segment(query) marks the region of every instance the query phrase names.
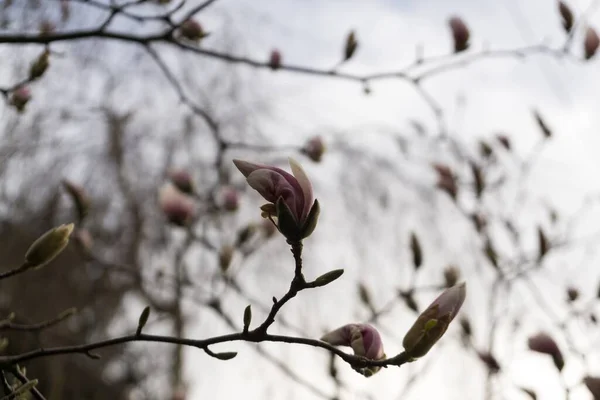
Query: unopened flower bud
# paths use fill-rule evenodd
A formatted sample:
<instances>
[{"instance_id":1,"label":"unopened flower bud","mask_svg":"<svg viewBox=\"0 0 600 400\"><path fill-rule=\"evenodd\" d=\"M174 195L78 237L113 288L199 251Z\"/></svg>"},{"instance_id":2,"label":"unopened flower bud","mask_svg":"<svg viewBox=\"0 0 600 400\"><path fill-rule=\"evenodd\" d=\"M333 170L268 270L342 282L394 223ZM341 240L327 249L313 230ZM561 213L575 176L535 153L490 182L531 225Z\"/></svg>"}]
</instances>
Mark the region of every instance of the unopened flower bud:
<instances>
[{"instance_id":1,"label":"unopened flower bud","mask_svg":"<svg viewBox=\"0 0 600 400\"><path fill-rule=\"evenodd\" d=\"M356 35L354 31L351 31L348 35L346 41L344 49L344 60L346 61L350 59L355 53L358 46L358 43L356 39Z\"/></svg>"},{"instance_id":2,"label":"unopened flower bud","mask_svg":"<svg viewBox=\"0 0 600 400\"><path fill-rule=\"evenodd\" d=\"M590 59L595 55L598 48L600 44L600 39L596 31L592 27L588 27L586 33L584 43L584 55L586 60Z\"/></svg>"},{"instance_id":3,"label":"unopened flower bud","mask_svg":"<svg viewBox=\"0 0 600 400\"><path fill-rule=\"evenodd\" d=\"M495 137L506 150L511 150L511 146L510 139L505 135L500 134Z\"/></svg>"},{"instance_id":4,"label":"unopened flower bud","mask_svg":"<svg viewBox=\"0 0 600 400\"><path fill-rule=\"evenodd\" d=\"M24 111L25 107L31 98L31 93L28 87L24 86L20 86L12 92L11 98L10 100L12 105L20 112Z\"/></svg>"},{"instance_id":5,"label":"unopened flower bud","mask_svg":"<svg viewBox=\"0 0 600 400\"><path fill-rule=\"evenodd\" d=\"M587 388L591 393L592 395L594 400L596 400L600 399L600 377L594 377L588 376L584 378L584 382Z\"/></svg>"},{"instance_id":6,"label":"unopened flower bud","mask_svg":"<svg viewBox=\"0 0 600 400\"><path fill-rule=\"evenodd\" d=\"M235 250L233 246L229 245L224 245L221 249L219 253L219 266L222 273L226 273L229 268L231 264Z\"/></svg>"},{"instance_id":7,"label":"unopened flower bud","mask_svg":"<svg viewBox=\"0 0 600 400\"><path fill-rule=\"evenodd\" d=\"M315 136L307 141L306 145L302 148L302 152L309 157L312 161L316 162L320 162L325 151L325 146L323 141L320 136Z\"/></svg>"},{"instance_id":8,"label":"unopened flower bud","mask_svg":"<svg viewBox=\"0 0 600 400\"><path fill-rule=\"evenodd\" d=\"M443 335L451 322L457 314L461 307L466 297L466 287L465 282L445 290L426 310L422 312L405 336L403 340L403 345L407 353L413 358L418 358L424 356Z\"/></svg>"},{"instance_id":9,"label":"unopened flower bud","mask_svg":"<svg viewBox=\"0 0 600 400\"><path fill-rule=\"evenodd\" d=\"M574 17L572 12L568 6L562 1L559 1L559 11L562 19L562 23L563 27L568 34L571 30L573 26L574 21Z\"/></svg>"},{"instance_id":10,"label":"unopened flower bud","mask_svg":"<svg viewBox=\"0 0 600 400\"><path fill-rule=\"evenodd\" d=\"M84 188L71 182L67 180L63 180L62 183L64 188L70 197L76 208L79 222L81 223L88 213L89 209L90 202Z\"/></svg>"},{"instance_id":11,"label":"unopened flower bud","mask_svg":"<svg viewBox=\"0 0 600 400\"><path fill-rule=\"evenodd\" d=\"M570 302L572 302L576 301L579 297L579 292L576 288L572 287L568 287L570 288L567 288L567 297Z\"/></svg>"},{"instance_id":12,"label":"unopened flower bud","mask_svg":"<svg viewBox=\"0 0 600 400\"><path fill-rule=\"evenodd\" d=\"M64 224L48 231L40 237L30 246L25 255L25 264L31 268L40 268L50 262L63 251L69 242L70 236L74 228L74 224L70 223L71 224Z\"/></svg>"},{"instance_id":13,"label":"unopened flower bud","mask_svg":"<svg viewBox=\"0 0 600 400\"><path fill-rule=\"evenodd\" d=\"M460 272L457 267L453 266L449 266L444 269L444 274L445 286L449 288L450 287L454 286L457 282L460 276Z\"/></svg>"},{"instance_id":14,"label":"unopened flower bud","mask_svg":"<svg viewBox=\"0 0 600 400\"><path fill-rule=\"evenodd\" d=\"M237 190L233 187L228 186L223 188L221 194L222 207L227 211L236 211L239 207L239 194Z\"/></svg>"},{"instance_id":15,"label":"unopened flower bud","mask_svg":"<svg viewBox=\"0 0 600 400\"><path fill-rule=\"evenodd\" d=\"M180 31L181 35L187 39L194 41L198 41L208 35L204 31L200 23L195 20L191 19L186 19L180 26Z\"/></svg>"},{"instance_id":16,"label":"unopened flower bud","mask_svg":"<svg viewBox=\"0 0 600 400\"><path fill-rule=\"evenodd\" d=\"M30 80L34 80L40 78L44 74L47 69L49 65L49 57L50 53L47 49L30 65L29 78Z\"/></svg>"},{"instance_id":17,"label":"unopened flower bud","mask_svg":"<svg viewBox=\"0 0 600 400\"><path fill-rule=\"evenodd\" d=\"M347 346L352 348L355 355L364 357L370 360L382 360L386 358L381 337L378 331L372 326L368 324L348 324L324 335L320 340L335 346ZM371 376L380 370L380 367L368 367L357 371L367 377Z\"/></svg>"},{"instance_id":18,"label":"unopened flower bud","mask_svg":"<svg viewBox=\"0 0 600 400\"><path fill-rule=\"evenodd\" d=\"M39 27L40 35L44 36L48 35L52 33L56 30L56 28L55 24L50 21L46 20L45 20L40 23Z\"/></svg>"},{"instance_id":19,"label":"unopened flower bud","mask_svg":"<svg viewBox=\"0 0 600 400\"><path fill-rule=\"evenodd\" d=\"M464 22L461 18L457 17L452 17L449 21L454 43L454 51L457 53L468 49L469 45L470 34L469 30Z\"/></svg>"},{"instance_id":20,"label":"unopened flower bud","mask_svg":"<svg viewBox=\"0 0 600 400\"><path fill-rule=\"evenodd\" d=\"M539 333L533 336L528 339L528 346L530 350L551 356L556 367L560 372L564 366L564 359L562 354L557 344L548 334L544 333Z\"/></svg>"},{"instance_id":21,"label":"unopened flower bud","mask_svg":"<svg viewBox=\"0 0 600 400\"><path fill-rule=\"evenodd\" d=\"M499 372L501 368L500 365L496 359L491 353L487 352L479 352L478 350L477 354L479 358L486 366L489 372L493 374Z\"/></svg>"},{"instance_id":22,"label":"unopened flower bud","mask_svg":"<svg viewBox=\"0 0 600 400\"><path fill-rule=\"evenodd\" d=\"M270 54L269 61L269 65L271 69L276 70L280 68L281 64L282 57L280 51L276 50L272 50Z\"/></svg>"},{"instance_id":23,"label":"unopened flower bud","mask_svg":"<svg viewBox=\"0 0 600 400\"><path fill-rule=\"evenodd\" d=\"M176 169L178 170L173 170L169 172L168 176L171 182L177 189L183 193L188 194L192 194L194 191L194 186L192 177L190 173L186 171L181 169Z\"/></svg>"},{"instance_id":24,"label":"unopened flower bud","mask_svg":"<svg viewBox=\"0 0 600 400\"><path fill-rule=\"evenodd\" d=\"M195 204L193 198L179 191L176 187L169 183L161 188L159 192L159 204L162 210L163 214L167 217L168 221L178 226L185 226L195 217Z\"/></svg>"}]
</instances>

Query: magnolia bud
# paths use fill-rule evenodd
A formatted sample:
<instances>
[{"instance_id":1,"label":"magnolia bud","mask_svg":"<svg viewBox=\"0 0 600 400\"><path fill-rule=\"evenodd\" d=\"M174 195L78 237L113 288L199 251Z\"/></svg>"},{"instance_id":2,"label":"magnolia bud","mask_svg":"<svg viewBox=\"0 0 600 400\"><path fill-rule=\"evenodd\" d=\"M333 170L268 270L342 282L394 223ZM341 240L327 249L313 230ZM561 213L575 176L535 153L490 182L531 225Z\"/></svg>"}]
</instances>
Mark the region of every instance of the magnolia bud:
<instances>
[{"instance_id":1,"label":"magnolia bud","mask_svg":"<svg viewBox=\"0 0 600 400\"><path fill-rule=\"evenodd\" d=\"M70 197L76 208L79 222L82 222L88 212L90 202L88 197L83 187L77 185L72 183L67 180L63 180L62 183L64 188Z\"/></svg>"},{"instance_id":2,"label":"magnolia bud","mask_svg":"<svg viewBox=\"0 0 600 400\"><path fill-rule=\"evenodd\" d=\"M449 266L444 269L444 274L445 286L449 288L450 287L454 286L457 282L460 276L460 273L457 267L453 266Z\"/></svg>"},{"instance_id":3,"label":"magnolia bud","mask_svg":"<svg viewBox=\"0 0 600 400\"><path fill-rule=\"evenodd\" d=\"M309 157L312 161L316 162L320 162L325 151L325 146L321 137L319 136L315 136L307 141L306 145L302 148L302 152Z\"/></svg>"},{"instance_id":4,"label":"magnolia bud","mask_svg":"<svg viewBox=\"0 0 600 400\"><path fill-rule=\"evenodd\" d=\"M567 290L567 297L570 302L572 302L576 301L579 297L579 292L576 288L572 287L569 287Z\"/></svg>"},{"instance_id":5,"label":"magnolia bud","mask_svg":"<svg viewBox=\"0 0 600 400\"><path fill-rule=\"evenodd\" d=\"M224 245L221 249L219 253L219 265L222 272L224 273L229 269L234 253L235 250L233 246L229 245Z\"/></svg>"},{"instance_id":6,"label":"magnolia bud","mask_svg":"<svg viewBox=\"0 0 600 400\"><path fill-rule=\"evenodd\" d=\"M193 194L194 190L194 186L192 177L189 172L184 170L180 169L178 170L174 170L169 172L168 176L170 180L177 189L183 193L188 194Z\"/></svg>"},{"instance_id":7,"label":"magnolia bud","mask_svg":"<svg viewBox=\"0 0 600 400\"><path fill-rule=\"evenodd\" d=\"M414 358L418 358L426 355L433 346L443 335L446 331L449 325L461 308L466 296L466 285L463 283L445 290L426 310L422 312L413 325L406 334L403 340L403 346L410 357Z\"/></svg>"},{"instance_id":8,"label":"magnolia bud","mask_svg":"<svg viewBox=\"0 0 600 400\"><path fill-rule=\"evenodd\" d=\"M423 262L423 252L419 241L415 233L413 231L410 238L410 246L412 254L413 266L415 270L419 269Z\"/></svg>"},{"instance_id":9,"label":"magnolia bud","mask_svg":"<svg viewBox=\"0 0 600 400\"><path fill-rule=\"evenodd\" d=\"M485 364L491 374L496 373L500 371L500 365L496 359L491 353L487 352L479 352L478 350L477 354L480 360Z\"/></svg>"},{"instance_id":10,"label":"magnolia bud","mask_svg":"<svg viewBox=\"0 0 600 400\"><path fill-rule=\"evenodd\" d=\"M222 207L227 211L236 211L239 207L239 195L237 190L233 187L224 187L222 190L221 195Z\"/></svg>"},{"instance_id":11,"label":"magnolia bud","mask_svg":"<svg viewBox=\"0 0 600 400\"><path fill-rule=\"evenodd\" d=\"M574 17L572 12L568 6L562 1L559 1L559 11L562 19L562 23L563 27L568 34L571 30L573 26L574 21Z\"/></svg>"},{"instance_id":12,"label":"magnolia bud","mask_svg":"<svg viewBox=\"0 0 600 400\"><path fill-rule=\"evenodd\" d=\"M178 226L185 226L195 217L195 203L191 197L181 192L170 183L162 187L159 192L159 204L163 213L170 222Z\"/></svg>"},{"instance_id":13,"label":"magnolia bud","mask_svg":"<svg viewBox=\"0 0 600 400\"><path fill-rule=\"evenodd\" d=\"M19 112L23 112L27 103L31 100L31 93L28 87L24 86L20 86L12 92L10 102Z\"/></svg>"},{"instance_id":14,"label":"magnolia bud","mask_svg":"<svg viewBox=\"0 0 600 400\"><path fill-rule=\"evenodd\" d=\"M30 267L40 268L50 262L63 251L69 242L70 236L74 228L74 224L70 223L70 224L64 224L48 231L40 237L30 246L25 255L25 264Z\"/></svg>"},{"instance_id":15,"label":"magnolia bud","mask_svg":"<svg viewBox=\"0 0 600 400\"><path fill-rule=\"evenodd\" d=\"M186 19L180 26L180 31L181 35L187 39L194 41L197 41L208 35L204 31L200 23L192 19Z\"/></svg>"},{"instance_id":16,"label":"magnolia bud","mask_svg":"<svg viewBox=\"0 0 600 400\"><path fill-rule=\"evenodd\" d=\"M470 34L469 30L464 22L461 18L457 17L452 17L449 21L454 43L454 51L457 53L466 50L469 46L469 42Z\"/></svg>"},{"instance_id":17,"label":"magnolia bud","mask_svg":"<svg viewBox=\"0 0 600 400\"><path fill-rule=\"evenodd\" d=\"M358 45L358 43L356 39L356 35L354 31L351 31L348 35L346 41L344 51L344 59L345 61L350 59L355 53Z\"/></svg>"},{"instance_id":18,"label":"magnolia bud","mask_svg":"<svg viewBox=\"0 0 600 400\"><path fill-rule=\"evenodd\" d=\"M556 367L560 372L564 366L564 359L562 354L555 341L548 335L544 333L538 333L537 335L533 336L528 339L528 346L530 350L551 356Z\"/></svg>"},{"instance_id":19,"label":"magnolia bud","mask_svg":"<svg viewBox=\"0 0 600 400\"><path fill-rule=\"evenodd\" d=\"M586 386L593 396L594 400L596 400L600 399L600 377L594 377L588 376L584 378L584 382Z\"/></svg>"},{"instance_id":20,"label":"magnolia bud","mask_svg":"<svg viewBox=\"0 0 600 400\"><path fill-rule=\"evenodd\" d=\"M511 146L510 139L505 135L497 135L496 138L501 145L507 150L511 150Z\"/></svg>"},{"instance_id":21,"label":"magnolia bud","mask_svg":"<svg viewBox=\"0 0 600 400\"><path fill-rule=\"evenodd\" d=\"M597 33L592 27L588 27L586 33L584 43L584 47L585 59L588 60L592 58L595 54L600 44L600 39Z\"/></svg>"},{"instance_id":22,"label":"magnolia bud","mask_svg":"<svg viewBox=\"0 0 600 400\"><path fill-rule=\"evenodd\" d=\"M46 50L30 65L29 78L30 80L34 80L40 78L44 74L47 69L49 65L49 56L50 54L48 50Z\"/></svg>"},{"instance_id":23,"label":"magnolia bud","mask_svg":"<svg viewBox=\"0 0 600 400\"><path fill-rule=\"evenodd\" d=\"M280 51L276 50L272 50L270 54L269 61L269 65L271 69L275 70L279 69L281 65L281 61L282 57Z\"/></svg>"}]
</instances>

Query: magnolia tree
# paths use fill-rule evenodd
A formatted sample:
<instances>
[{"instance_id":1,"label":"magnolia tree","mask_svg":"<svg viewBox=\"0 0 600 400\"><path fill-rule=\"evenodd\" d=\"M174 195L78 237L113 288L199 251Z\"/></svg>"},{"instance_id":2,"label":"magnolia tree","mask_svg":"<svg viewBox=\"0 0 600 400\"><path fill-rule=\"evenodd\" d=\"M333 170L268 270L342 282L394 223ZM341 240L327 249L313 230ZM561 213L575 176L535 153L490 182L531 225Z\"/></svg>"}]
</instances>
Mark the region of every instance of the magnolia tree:
<instances>
[{"instance_id":1,"label":"magnolia tree","mask_svg":"<svg viewBox=\"0 0 600 400\"><path fill-rule=\"evenodd\" d=\"M341 70L360 50L359 32L350 31L340 47L340 59L333 69L286 64L283 49L274 49L263 57L247 57L228 50L208 48L205 41L212 37L200 18L215 0L198 3L142 0L123 1L61 0L51 4L35 31L6 28L0 35L0 45L11 46L40 45L28 66L0 88L8 109L26 118L55 60L64 55L58 44L95 40L128 44L154 62L178 97L201 123L202 155L186 168L166 165L164 176L149 183L134 182L150 170L154 162L140 163L129 178L125 139L131 116L103 109L110 126L111 163L117 166L117 181L126 211L117 211L117 221L127 215L127 232L113 235L127 242L133 254L126 262L110 257L110 245L99 248L96 242L105 214L95 213L103 193L90 194L94 189L66 178L59 187L69 198L76 218L49 230L30 245L18 267L6 266L0 278L7 282L22 276L28 280L49 269L73 246L87 263L103 267L103 273L127 282L124 290L145 306L128 332L64 345L36 343L34 347L12 351L10 345L21 338L12 334L0 359L3 398L48 398L44 389L53 386L46 376L28 374L25 369L39 360L62 356L100 359L103 350L134 342L170 344L167 390L153 387L145 398L189 399L183 368L186 348L200 350L217 361L234 360L238 352L217 350L237 342L260 343L259 347L248 347L298 385L319 398L370 397L351 382L421 365L400 393L405 396L411 383L427 376L426 360L434 359L435 347L455 338L486 369L486 398L511 392L536 398L533 389L497 379L511 364L496 342L518 340L522 332L516 327L507 334L500 327L541 312L548 315L552 324L539 324L523 345L549 359L560 374L568 363L586 362L595 349L582 347L571 329L572 324L589 323L591 333L597 321L593 311L600 293L582 293L575 287L563 288L568 302L560 315L546 301L537 283L538 274L553 269L553 255L576 244L569 229L580 214L563 219L550 208L545 222L521 218L502 204L505 192L528 196L524 181L538 152L553 135L552 123L537 110L531 115L540 130L541 145L522 160L513 151L512 138L502 133L474 144L449 135L442 106L422 85L430 77L491 57L526 57L541 54L591 63L600 44L596 31L586 23L587 15L575 16L567 4L559 1L556 10L566 35L560 46L538 45L499 51L473 49L470 29L464 20L456 16L448 18L448 33L453 45L450 54L418 59L401 70L358 75ZM433 135L416 123L420 136L410 138L410 143L429 156L427 166L436 181L409 188L425 199L441 195L467 228L466 235L486 269L466 274L458 265L449 265L426 277L427 258L436 258L419 231L405 232L413 279L388 293L362 280L356 283L355 303L361 308L360 318L322 332L300 328L280 314L301 291L328 291L349 276L341 269L320 271L312 277L307 261L310 247L302 244L326 228L328 208L315 199L321 195L296 158L319 164L330 154L346 164L336 177L348 189L361 177L359 199L351 193L335 194L335 204L345 202L350 211L373 208L376 214L389 215L389 205L373 176L404 183L398 170L406 167L393 158L353 146L341 136L332 139L326 150L324 137L314 136L290 146L272 144L267 136L252 142L240 128L227 127L228 118L188 91L186 80L167 60L174 54L211 59L223 63L327 79L341 79L362 85L367 96L371 91L371 83L388 78L408 82L432 111L438 128ZM286 292L274 286L271 302L255 296L233 268L260 255L263 264L276 259L289 282ZM291 361L271 355L267 349L278 344L315 348L332 357L321 373L334 383L335 391L326 390L303 376ZM76 320L79 311L71 309L37 323L17 323L18 315L10 314L0 324L4 332L39 332ZM600 400L600 378L585 368L573 379L559 379L567 397L580 386ZM216 334L193 332L190 308L211 312L229 331ZM398 303L414 314L409 325L389 327L389 317L396 319ZM267 202L250 214L239 211L246 204L251 204L259 197L246 191L250 186ZM391 222L371 215L357 221L363 242L367 225ZM468 314L460 309L467 303L482 304L480 317ZM289 247L292 258L279 260L283 247L268 248L271 241ZM523 281L527 295L524 308L517 290ZM3 12L7 15L20 5L5 1ZM288 173L278 156L290 154ZM236 301L228 302L222 287L236 294ZM407 139L395 135L391 138L403 148ZM199 149L181 138L190 154ZM6 300L8 309L19 300L15 296ZM156 201L147 206L148 193L156 194ZM425 284L416 282L421 275L431 282ZM81 18L69 25L74 15L95 17ZM201 272L195 265L201 258L204 264ZM26 283L18 286L20 292L28 290ZM161 239L147 232L161 231ZM400 343L404 350L391 353ZM140 150L141 158L153 158Z\"/></svg>"}]
</instances>

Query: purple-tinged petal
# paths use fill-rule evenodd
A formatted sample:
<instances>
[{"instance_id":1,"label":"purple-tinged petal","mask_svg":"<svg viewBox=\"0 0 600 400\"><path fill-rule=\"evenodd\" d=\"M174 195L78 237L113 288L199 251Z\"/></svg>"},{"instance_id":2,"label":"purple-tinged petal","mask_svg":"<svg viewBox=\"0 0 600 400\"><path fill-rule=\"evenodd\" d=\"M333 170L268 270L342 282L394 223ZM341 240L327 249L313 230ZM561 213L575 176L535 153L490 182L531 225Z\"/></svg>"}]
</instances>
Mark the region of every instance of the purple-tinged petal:
<instances>
[{"instance_id":1,"label":"purple-tinged petal","mask_svg":"<svg viewBox=\"0 0 600 400\"><path fill-rule=\"evenodd\" d=\"M272 203L276 203L279 197L282 197L284 201L288 206L297 220L298 220L298 216L296 212L297 197L301 196L287 180L280 174L274 171L267 169L258 169L250 174L247 178L248 184L254 189L266 200Z\"/></svg>"},{"instance_id":2,"label":"purple-tinged petal","mask_svg":"<svg viewBox=\"0 0 600 400\"><path fill-rule=\"evenodd\" d=\"M247 177L253 172L259 169L264 169L262 168L268 169L268 167L263 165L252 163L245 161L235 159L233 162L240 172L246 177Z\"/></svg>"}]
</instances>

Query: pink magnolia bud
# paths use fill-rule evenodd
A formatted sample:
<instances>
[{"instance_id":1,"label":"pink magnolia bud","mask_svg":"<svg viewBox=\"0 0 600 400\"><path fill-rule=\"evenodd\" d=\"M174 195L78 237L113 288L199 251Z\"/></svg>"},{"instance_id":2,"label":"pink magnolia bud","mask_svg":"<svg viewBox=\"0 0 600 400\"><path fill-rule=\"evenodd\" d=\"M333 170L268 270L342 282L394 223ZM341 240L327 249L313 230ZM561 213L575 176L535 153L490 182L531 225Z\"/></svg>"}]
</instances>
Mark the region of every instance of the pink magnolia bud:
<instances>
[{"instance_id":1,"label":"pink magnolia bud","mask_svg":"<svg viewBox=\"0 0 600 400\"><path fill-rule=\"evenodd\" d=\"M173 170L168 174L170 180L177 189L186 194L192 194L194 191L194 187L193 180L191 175L188 171L181 169Z\"/></svg>"},{"instance_id":2,"label":"pink magnolia bud","mask_svg":"<svg viewBox=\"0 0 600 400\"><path fill-rule=\"evenodd\" d=\"M462 19L458 17L453 17L449 19L449 23L451 30L453 38L454 44L454 51L457 53L466 50L469 46L470 33L468 28Z\"/></svg>"},{"instance_id":3,"label":"pink magnolia bud","mask_svg":"<svg viewBox=\"0 0 600 400\"><path fill-rule=\"evenodd\" d=\"M597 33L592 27L588 27L586 33L584 43L584 47L585 59L588 60L592 58L595 54L600 44L600 39Z\"/></svg>"},{"instance_id":4,"label":"pink magnolia bud","mask_svg":"<svg viewBox=\"0 0 600 400\"><path fill-rule=\"evenodd\" d=\"M77 229L74 234L74 239L77 245L85 252L89 252L93 245L93 239L89 230L85 229Z\"/></svg>"},{"instance_id":5,"label":"pink magnolia bud","mask_svg":"<svg viewBox=\"0 0 600 400\"><path fill-rule=\"evenodd\" d=\"M405 336L403 340L403 345L407 353L413 358L418 358L424 356L443 335L446 331L450 323L458 313L466 297L466 283L461 283L442 292L426 310L422 312Z\"/></svg>"},{"instance_id":6,"label":"pink magnolia bud","mask_svg":"<svg viewBox=\"0 0 600 400\"><path fill-rule=\"evenodd\" d=\"M313 232L316 226L320 209L318 201L314 200L312 186L302 167L294 159L288 159L293 175L279 168L237 160L232 161L247 179L248 184L253 188L266 200L275 206L278 230L290 241L299 241L308 236ZM265 210L263 205L263 211L268 214Z\"/></svg>"},{"instance_id":7,"label":"pink magnolia bud","mask_svg":"<svg viewBox=\"0 0 600 400\"><path fill-rule=\"evenodd\" d=\"M167 217L168 221L178 226L185 226L189 224L195 215L195 204L193 198L181 192L173 184L167 183L159 190L159 204L164 215Z\"/></svg>"},{"instance_id":8,"label":"pink magnolia bud","mask_svg":"<svg viewBox=\"0 0 600 400\"><path fill-rule=\"evenodd\" d=\"M593 396L594 400L600 400L600 377L594 377L588 376L584 378L584 382L586 386Z\"/></svg>"},{"instance_id":9,"label":"pink magnolia bud","mask_svg":"<svg viewBox=\"0 0 600 400\"><path fill-rule=\"evenodd\" d=\"M221 192L221 198L222 208L228 211L236 211L239 207L239 192L233 187L229 186L223 188Z\"/></svg>"},{"instance_id":10,"label":"pink magnolia bud","mask_svg":"<svg viewBox=\"0 0 600 400\"><path fill-rule=\"evenodd\" d=\"M355 355L364 357L371 360L382 360L386 358L381 337L378 331L372 326L368 324L354 323L356 324L348 324L326 334L320 340L335 346L346 346L352 348ZM379 371L380 367L369 367L359 372L366 376L370 376Z\"/></svg>"},{"instance_id":11,"label":"pink magnolia bud","mask_svg":"<svg viewBox=\"0 0 600 400\"><path fill-rule=\"evenodd\" d=\"M194 41L198 41L208 35L204 31L200 23L192 19L188 19L181 23L180 27L180 31L181 35L187 39Z\"/></svg>"},{"instance_id":12,"label":"pink magnolia bud","mask_svg":"<svg viewBox=\"0 0 600 400\"><path fill-rule=\"evenodd\" d=\"M26 104L30 101L31 97L31 92L27 86L20 86L12 92L11 99L11 104L20 112L24 111Z\"/></svg>"},{"instance_id":13,"label":"pink magnolia bud","mask_svg":"<svg viewBox=\"0 0 600 400\"><path fill-rule=\"evenodd\" d=\"M574 17L572 12L568 6L562 1L559 1L559 11L562 19L562 23L563 27L568 34L571 30L573 26L574 21Z\"/></svg>"},{"instance_id":14,"label":"pink magnolia bud","mask_svg":"<svg viewBox=\"0 0 600 400\"><path fill-rule=\"evenodd\" d=\"M281 63L282 57L280 51L279 51L275 49L271 51L269 59L269 65L271 69L276 70L281 67Z\"/></svg>"},{"instance_id":15,"label":"pink magnolia bud","mask_svg":"<svg viewBox=\"0 0 600 400\"><path fill-rule=\"evenodd\" d=\"M325 151L325 146L323 141L320 136L315 136L307 141L306 145L302 148L302 152L309 157L312 161L316 162L320 162Z\"/></svg>"},{"instance_id":16,"label":"pink magnolia bud","mask_svg":"<svg viewBox=\"0 0 600 400\"><path fill-rule=\"evenodd\" d=\"M548 334L544 333L538 333L528 339L528 346L530 350L551 356L556 367L560 372L564 366L564 359L562 354L557 344Z\"/></svg>"}]
</instances>

